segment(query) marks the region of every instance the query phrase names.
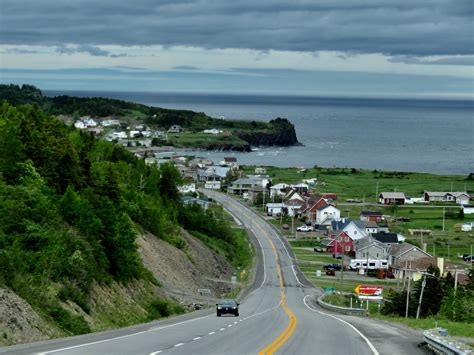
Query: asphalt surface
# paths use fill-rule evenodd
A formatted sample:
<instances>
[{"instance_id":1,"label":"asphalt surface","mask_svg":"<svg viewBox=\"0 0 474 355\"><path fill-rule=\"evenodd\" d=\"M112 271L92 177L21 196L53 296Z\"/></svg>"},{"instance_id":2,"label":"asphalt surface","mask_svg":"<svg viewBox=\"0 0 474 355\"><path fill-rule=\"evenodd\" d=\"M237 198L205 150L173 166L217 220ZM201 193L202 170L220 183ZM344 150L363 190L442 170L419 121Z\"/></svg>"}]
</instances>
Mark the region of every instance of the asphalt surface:
<instances>
[{"instance_id":1,"label":"asphalt surface","mask_svg":"<svg viewBox=\"0 0 474 355\"><path fill-rule=\"evenodd\" d=\"M421 333L370 319L331 314L318 308L315 301L320 292L312 287L298 270L289 246L282 241L273 227L252 211L233 199L223 194L207 191L208 195L223 205L252 232L256 244L260 249L254 284L240 301L240 317L228 316L216 317L215 311L203 310L174 318L112 331L3 348L0 348L0 353L23 354L65 354L69 355L98 354L271 354L412 354L424 353L416 346L422 340Z\"/></svg>"}]
</instances>

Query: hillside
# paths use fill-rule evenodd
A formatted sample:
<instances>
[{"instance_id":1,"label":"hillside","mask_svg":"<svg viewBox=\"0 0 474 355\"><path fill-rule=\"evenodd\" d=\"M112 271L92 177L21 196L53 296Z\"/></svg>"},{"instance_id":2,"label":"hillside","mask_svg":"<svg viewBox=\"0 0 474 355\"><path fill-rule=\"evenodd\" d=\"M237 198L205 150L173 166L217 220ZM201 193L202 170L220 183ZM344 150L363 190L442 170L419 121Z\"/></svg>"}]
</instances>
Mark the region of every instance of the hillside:
<instances>
[{"instance_id":1,"label":"hillside","mask_svg":"<svg viewBox=\"0 0 474 355\"><path fill-rule=\"evenodd\" d=\"M151 168L122 147L96 139L92 135L70 128L57 119L45 113L37 106L13 106L4 102L0 107L0 343L7 344L82 333L139 323L187 311L179 302L182 298L169 296L175 291L192 294L201 284L214 290L218 297L219 282L205 282L228 277L236 267L248 267L252 259L247 238L224 221L215 219L212 213L193 206L182 206L176 185L180 180L179 173L169 164ZM184 272L170 266L169 255L175 255L180 265L195 269L197 283L192 284ZM213 261L216 267L211 270L197 262L202 258ZM150 263L153 258L169 262ZM184 298L185 305L193 300Z\"/></svg>"},{"instance_id":2,"label":"hillside","mask_svg":"<svg viewBox=\"0 0 474 355\"><path fill-rule=\"evenodd\" d=\"M173 125L179 125L184 128L186 132L194 134L199 133L206 129L215 129L224 130L226 134L217 136L209 135L204 139L200 138L167 142L182 147L187 147L211 150L226 150L251 151L250 146L289 146L299 144L293 124L285 118L277 118L269 122L221 119L210 117L203 113L186 110L177 110L155 107L119 100L95 97L88 98L68 96L59 96L51 98L43 96L40 90L30 85L19 86L15 85L0 85L0 98L13 105L36 104L49 114L71 116L77 118L85 116L89 116L98 118L111 117L140 119L144 123L152 127L166 130Z\"/></svg>"}]
</instances>

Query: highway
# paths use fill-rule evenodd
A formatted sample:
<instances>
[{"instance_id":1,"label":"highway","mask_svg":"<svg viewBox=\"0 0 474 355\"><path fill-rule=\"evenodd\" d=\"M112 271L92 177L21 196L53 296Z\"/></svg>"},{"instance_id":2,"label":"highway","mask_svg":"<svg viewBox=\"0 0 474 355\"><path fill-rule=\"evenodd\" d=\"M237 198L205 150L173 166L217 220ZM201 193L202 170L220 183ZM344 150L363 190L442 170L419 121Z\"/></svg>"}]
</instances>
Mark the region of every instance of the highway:
<instances>
[{"instance_id":1,"label":"highway","mask_svg":"<svg viewBox=\"0 0 474 355\"><path fill-rule=\"evenodd\" d=\"M422 340L420 332L373 320L329 313L318 308L315 301L320 292L312 287L296 269L290 250L279 237L276 231L261 217L235 200L221 193L206 191L209 196L224 205L226 209L244 224L254 234L259 255L254 284L240 302L240 317L227 316L216 317L214 310L203 310L170 319L149 323L112 331L9 347L0 349L0 353L19 354L56 354L60 355L109 354L305 354L423 354L417 345Z\"/></svg>"}]
</instances>

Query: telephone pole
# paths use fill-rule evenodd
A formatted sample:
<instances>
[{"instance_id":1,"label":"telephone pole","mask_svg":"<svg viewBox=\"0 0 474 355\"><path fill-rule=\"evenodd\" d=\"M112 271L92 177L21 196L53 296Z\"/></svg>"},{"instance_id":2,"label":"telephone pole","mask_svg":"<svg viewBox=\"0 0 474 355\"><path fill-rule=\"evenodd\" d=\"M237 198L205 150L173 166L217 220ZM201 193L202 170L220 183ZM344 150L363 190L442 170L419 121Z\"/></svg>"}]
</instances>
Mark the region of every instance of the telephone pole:
<instances>
[{"instance_id":1,"label":"telephone pole","mask_svg":"<svg viewBox=\"0 0 474 355\"><path fill-rule=\"evenodd\" d=\"M410 289L411 277L408 277L408 285L407 290L406 305L405 318L408 318L409 304L410 293Z\"/></svg>"}]
</instances>

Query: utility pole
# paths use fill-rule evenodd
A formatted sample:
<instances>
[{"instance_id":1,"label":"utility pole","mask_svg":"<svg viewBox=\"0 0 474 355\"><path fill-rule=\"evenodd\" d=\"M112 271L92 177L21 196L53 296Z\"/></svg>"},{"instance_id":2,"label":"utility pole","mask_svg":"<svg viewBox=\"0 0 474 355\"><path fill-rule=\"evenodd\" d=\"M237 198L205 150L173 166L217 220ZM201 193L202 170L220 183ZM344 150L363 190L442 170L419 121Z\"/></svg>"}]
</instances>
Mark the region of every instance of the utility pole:
<instances>
[{"instance_id":1,"label":"utility pole","mask_svg":"<svg viewBox=\"0 0 474 355\"><path fill-rule=\"evenodd\" d=\"M344 240L344 236L342 236L342 242L341 259L341 292L342 290L343 282L344 264L344 245L345 247ZM337 241L336 244L337 246ZM337 252L337 247L336 250Z\"/></svg>"},{"instance_id":2,"label":"utility pole","mask_svg":"<svg viewBox=\"0 0 474 355\"><path fill-rule=\"evenodd\" d=\"M421 291L419 301L416 316L417 321L419 319L419 315L422 302L423 295L424 289L426 285L426 274L424 274L423 278Z\"/></svg>"},{"instance_id":3,"label":"utility pole","mask_svg":"<svg viewBox=\"0 0 474 355\"><path fill-rule=\"evenodd\" d=\"M453 311L453 320L455 321L456 314L455 309L455 305L457 289L458 277L458 271L456 268L455 272L455 276L454 291L453 303L452 307Z\"/></svg>"},{"instance_id":4,"label":"utility pole","mask_svg":"<svg viewBox=\"0 0 474 355\"><path fill-rule=\"evenodd\" d=\"M375 197L377 203L378 200L378 191L379 183L377 180L376 185L376 192Z\"/></svg>"},{"instance_id":5,"label":"utility pole","mask_svg":"<svg viewBox=\"0 0 474 355\"><path fill-rule=\"evenodd\" d=\"M410 289L411 277L408 277L408 283L407 292L406 303L406 307L405 318L408 318L409 304L410 293Z\"/></svg>"},{"instance_id":6,"label":"utility pole","mask_svg":"<svg viewBox=\"0 0 474 355\"><path fill-rule=\"evenodd\" d=\"M443 233L445 230L445 207L443 207L443 215L442 228Z\"/></svg>"}]
</instances>

